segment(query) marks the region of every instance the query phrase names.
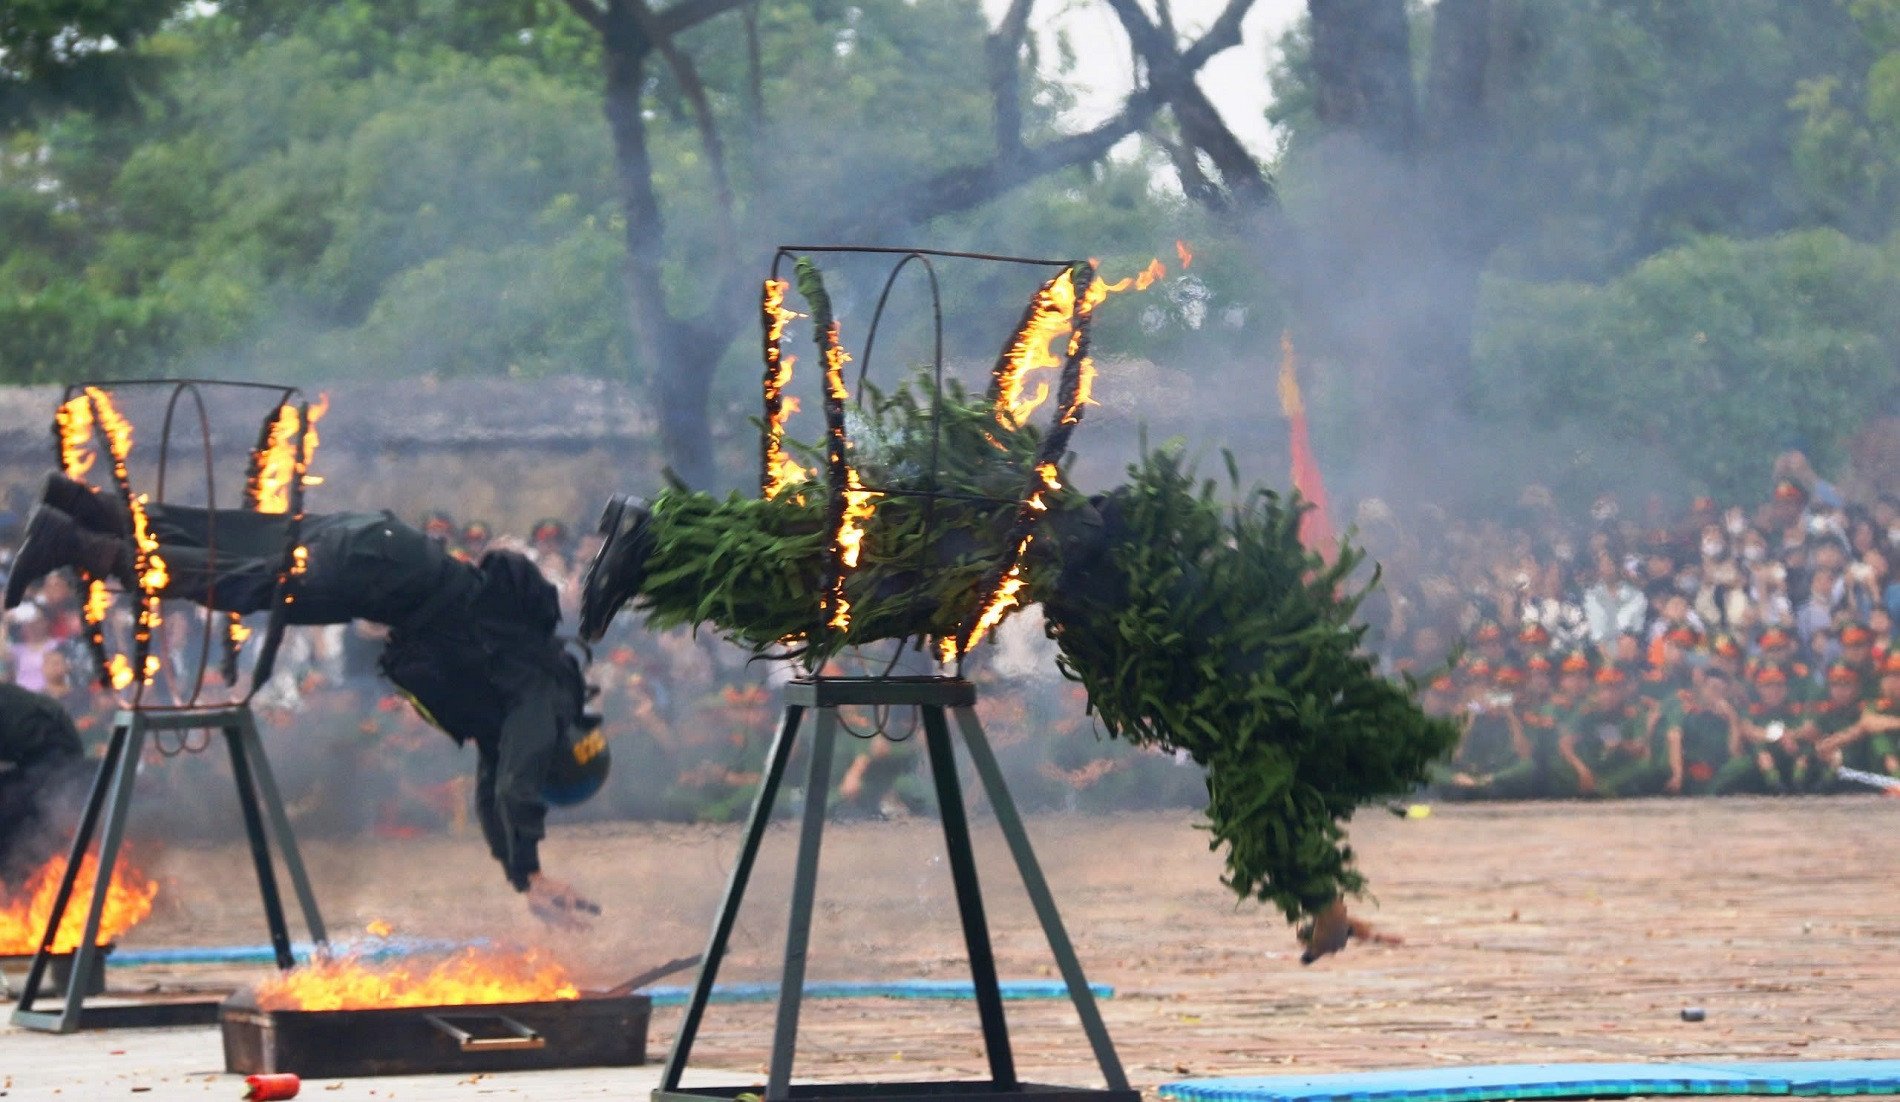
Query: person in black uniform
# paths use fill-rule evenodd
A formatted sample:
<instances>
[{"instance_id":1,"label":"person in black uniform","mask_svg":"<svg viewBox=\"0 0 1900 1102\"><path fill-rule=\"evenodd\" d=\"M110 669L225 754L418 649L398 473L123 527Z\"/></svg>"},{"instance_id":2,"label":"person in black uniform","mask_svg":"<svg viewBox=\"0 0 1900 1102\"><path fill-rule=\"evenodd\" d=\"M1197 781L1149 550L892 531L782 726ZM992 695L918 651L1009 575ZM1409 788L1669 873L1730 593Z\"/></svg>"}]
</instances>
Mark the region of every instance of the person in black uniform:
<instances>
[{"instance_id":1,"label":"person in black uniform","mask_svg":"<svg viewBox=\"0 0 1900 1102\"><path fill-rule=\"evenodd\" d=\"M300 535L304 566L289 579L285 621L306 626L368 620L390 628L380 669L432 723L460 744L473 742L478 749L477 810L490 851L539 917L559 925L579 925L578 912L598 913L598 908L565 883L542 874L537 853L548 806L576 804L594 795L604 782L610 760L599 717L583 711L588 692L579 664L555 636L560 617L557 592L525 557L511 550L491 550L477 563L461 562L445 547L387 513L306 514ZM151 504L144 508L168 576L159 596L189 600L214 610L251 614L270 608L289 535L285 516ZM119 502L57 472L48 476L41 503L29 518L4 598L10 609L40 577L66 566L135 585L131 526Z\"/></svg>"},{"instance_id":2,"label":"person in black uniform","mask_svg":"<svg viewBox=\"0 0 1900 1102\"><path fill-rule=\"evenodd\" d=\"M64 797L80 793L86 773L82 744L74 723L55 699L9 683L0 683L0 883L11 883L58 852L61 841L60 810Z\"/></svg>"}]
</instances>

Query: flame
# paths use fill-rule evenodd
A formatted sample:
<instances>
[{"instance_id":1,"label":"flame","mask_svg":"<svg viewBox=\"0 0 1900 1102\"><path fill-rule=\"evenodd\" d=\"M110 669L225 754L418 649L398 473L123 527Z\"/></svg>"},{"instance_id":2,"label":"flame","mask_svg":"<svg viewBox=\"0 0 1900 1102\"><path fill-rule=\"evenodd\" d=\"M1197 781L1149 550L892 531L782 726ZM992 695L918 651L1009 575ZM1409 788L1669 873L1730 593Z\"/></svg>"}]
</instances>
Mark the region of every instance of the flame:
<instances>
[{"instance_id":1,"label":"flame","mask_svg":"<svg viewBox=\"0 0 1900 1102\"><path fill-rule=\"evenodd\" d=\"M1021 572L1023 555L1033 537L1026 534L1016 548L1010 569L1005 573L972 628L962 650L969 651L1015 607L1021 603L1019 595L1025 583ZM1039 509L1046 508L1041 502L1039 494L1030 500L1031 507Z\"/></svg>"},{"instance_id":2,"label":"flame","mask_svg":"<svg viewBox=\"0 0 1900 1102\"><path fill-rule=\"evenodd\" d=\"M0 888L0 955L24 955L36 952L53 909L53 904L68 863L64 855L54 857L34 871L16 892ZM159 885L122 858L116 865L107 887L97 943L112 941L150 915ZM82 861L75 887L51 948L54 953L71 953L78 948L97 879L98 858L90 853Z\"/></svg>"},{"instance_id":3,"label":"flame","mask_svg":"<svg viewBox=\"0 0 1900 1102\"><path fill-rule=\"evenodd\" d=\"M70 478L81 479L90 471L97 459L97 452L93 440L93 419L89 397L85 393L66 400L56 411L55 416L59 445L61 467Z\"/></svg>"},{"instance_id":4,"label":"flame","mask_svg":"<svg viewBox=\"0 0 1900 1102\"><path fill-rule=\"evenodd\" d=\"M1175 244L1176 253L1183 271L1187 270L1191 265L1194 255L1192 249L1185 241L1177 239Z\"/></svg>"},{"instance_id":5,"label":"flame","mask_svg":"<svg viewBox=\"0 0 1900 1102\"><path fill-rule=\"evenodd\" d=\"M290 575L297 576L304 574L307 569L308 551L306 546L298 545L293 549Z\"/></svg>"},{"instance_id":6,"label":"flame","mask_svg":"<svg viewBox=\"0 0 1900 1102\"><path fill-rule=\"evenodd\" d=\"M1080 340L1072 322L1079 315L1089 313L1112 294L1129 290L1144 291L1167 274L1165 266L1156 257L1138 274L1110 283L1095 277L1078 301L1073 282L1073 270L1067 270L1043 285L1033 297L1023 322L993 372L992 390L996 420L1006 429L1017 429L1050 397L1051 384L1038 380L1032 393L1025 397L1031 372L1059 367L1064 360L1056 350L1058 341L1068 337L1065 347L1072 354ZM1092 404L1093 363L1085 358L1082 362L1078 400L1062 416L1072 423L1079 418L1079 406ZM1178 252L1187 246L1177 242Z\"/></svg>"},{"instance_id":7,"label":"flame","mask_svg":"<svg viewBox=\"0 0 1900 1102\"><path fill-rule=\"evenodd\" d=\"M1068 334L1075 303L1073 271L1066 270L1042 285L1032 298L1022 323L994 370L992 388L996 419L1004 428L1015 429L1048 397L1050 388L1048 382L1039 382L1032 396L1025 398L1023 392L1030 372L1059 366L1060 358L1051 350L1055 342Z\"/></svg>"},{"instance_id":8,"label":"flame","mask_svg":"<svg viewBox=\"0 0 1900 1102\"><path fill-rule=\"evenodd\" d=\"M303 428L299 408L287 402L280 405L269 427L264 446L252 454L253 478L249 489L253 509L258 513L279 514L289 512L292 484L307 486L319 484L321 480L308 474L308 467L320 440L316 425L330 408L327 391L308 407L308 436L303 448L296 447Z\"/></svg>"},{"instance_id":9,"label":"flame","mask_svg":"<svg viewBox=\"0 0 1900 1102\"><path fill-rule=\"evenodd\" d=\"M234 644L242 644L251 637L253 631L243 624L240 614L235 613L228 613L229 621L227 626L228 636Z\"/></svg>"},{"instance_id":10,"label":"flame","mask_svg":"<svg viewBox=\"0 0 1900 1102\"><path fill-rule=\"evenodd\" d=\"M768 280L763 284L762 311L766 323L765 354L766 368L763 387L766 415L762 494L769 499L789 485L807 479L806 470L786 455L783 449L785 421L799 409L796 399L783 397L784 388L790 382L797 357L782 353L781 345L785 328L791 321L805 315L782 305L790 283L782 280Z\"/></svg>"},{"instance_id":11,"label":"flame","mask_svg":"<svg viewBox=\"0 0 1900 1102\"><path fill-rule=\"evenodd\" d=\"M865 490L857 472L846 463L844 467L845 504L833 537L838 556L838 570L830 592L831 615L827 621L829 626L840 631L849 629L851 605L844 592L845 574L858 565L865 533L863 522L871 518L875 509L873 502L878 492ZM823 345L826 396L832 400L842 402L850 396L844 382L843 368L852 359L840 344L838 324L834 319L827 328ZM830 449L841 458L847 445L840 426L831 430Z\"/></svg>"},{"instance_id":12,"label":"flame","mask_svg":"<svg viewBox=\"0 0 1900 1102\"><path fill-rule=\"evenodd\" d=\"M365 928L370 935L380 938L388 938L394 933L394 927L386 921L378 919L369 922Z\"/></svg>"},{"instance_id":13,"label":"flame","mask_svg":"<svg viewBox=\"0 0 1900 1102\"><path fill-rule=\"evenodd\" d=\"M348 956L313 963L270 978L256 988L256 999L260 1009L320 1011L576 1000L580 991L563 966L538 949L517 951L469 947L431 965L410 961L368 962Z\"/></svg>"},{"instance_id":14,"label":"flame","mask_svg":"<svg viewBox=\"0 0 1900 1102\"><path fill-rule=\"evenodd\" d=\"M169 581L166 564L158 552L159 544L151 533L145 509L147 496L131 493L128 462L133 443L132 425L118 411L110 393L98 387L87 387L86 393L93 411L93 419L106 436L114 480L126 502L132 523L136 551L135 568L141 597L134 638L142 652L149 647L152 638L162 621L158 593ZM158 658L148 655L142 666L144 682L150 685L159 668ZM128 671L122 660L112 672L115 685L121 688L130 683L129 675L121 685L118 679Z\"/></svg>"}]
</instances>

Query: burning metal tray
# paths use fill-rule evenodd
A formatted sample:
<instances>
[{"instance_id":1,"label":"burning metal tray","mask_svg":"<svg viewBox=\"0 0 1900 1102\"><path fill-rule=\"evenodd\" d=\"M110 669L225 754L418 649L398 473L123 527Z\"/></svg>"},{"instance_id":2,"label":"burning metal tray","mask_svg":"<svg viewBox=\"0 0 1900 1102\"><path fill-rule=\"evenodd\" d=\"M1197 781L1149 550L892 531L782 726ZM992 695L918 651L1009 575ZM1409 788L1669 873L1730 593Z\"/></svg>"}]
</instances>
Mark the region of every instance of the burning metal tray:
<instances>
[{"instance_id":1,"label":"burning metal tray","mask_svg":"<svg viewBox=\"0 0 1900 1102\"><path fill-rule=\"evenodd\" d=\"M227 1071L239 1074L290 1073L317 1078L635 1065L644 1064L651 1005L650 997L587 995L574 999L520 1003L314 1011L260 1009L248 991L226 1000L220 1015Z\"/></svg>"},{"instance_id":2,"label":"burning metal tray","mask_svg":"<svg viewBox=\"0 0 1900 1102\"><path fill-rule=\"evenodd\" d=\"M1032 1083L1002 1085L989 1081L913 1081L834 1084L791 1084L787 1102L1141 1102L1140 1091L1060 1086ZM752 1086L661 1089L652 1091L651 1102L730 1102L746 1096L764 1096L765 1086L758 1084Z\"/></svg>"}]
</instances>

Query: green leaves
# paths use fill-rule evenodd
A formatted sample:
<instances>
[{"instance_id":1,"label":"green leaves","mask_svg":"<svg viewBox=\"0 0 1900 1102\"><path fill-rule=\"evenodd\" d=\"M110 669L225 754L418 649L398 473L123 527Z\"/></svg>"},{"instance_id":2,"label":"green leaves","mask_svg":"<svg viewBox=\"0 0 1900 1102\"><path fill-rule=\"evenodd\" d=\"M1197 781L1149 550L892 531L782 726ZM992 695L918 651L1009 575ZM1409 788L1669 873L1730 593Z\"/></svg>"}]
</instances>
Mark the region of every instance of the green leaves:
<instances>
[{"instance_id":1,"label":"green leaves","mask_svg":"<svg viewBox=\"0 0 1900 1102\"><path fill-rule=\"evenodd\" d=\"M1224 510L1207 484L1197 488L1174 453L1149 453L1103 506L1110 538L1109 562L1095 565L1087 594L1050 586L1041 591L1064 672L1087 688L1091 707L1111 733L1141 744L1188 753L1208 770L1207 826L1213 846L1228 850L1224 881L1240 895L1270 901L1292 919L1362 887L1342 827L1357 806L1407 793L1424 780L1427 765L1455 745L1456 729L1419 711L1410 686L1382 678L1358 648L1362 631L1350 619L1362 595L1346 583L1362 554L1346 547L1331 566L1301 547L1297 533L1301 504L1258 489Z\"/></svg>"}]
</instances>

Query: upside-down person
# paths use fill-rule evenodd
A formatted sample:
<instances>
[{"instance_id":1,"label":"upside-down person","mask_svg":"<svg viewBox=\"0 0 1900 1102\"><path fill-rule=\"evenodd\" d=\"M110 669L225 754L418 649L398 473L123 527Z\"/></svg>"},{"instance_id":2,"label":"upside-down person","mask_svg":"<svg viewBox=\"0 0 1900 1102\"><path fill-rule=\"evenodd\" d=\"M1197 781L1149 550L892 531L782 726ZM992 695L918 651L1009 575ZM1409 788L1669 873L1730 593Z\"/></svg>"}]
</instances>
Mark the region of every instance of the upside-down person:
<instances>
[{"instance_id":1,"label":"upside-down person","mask_svg":"<svg viewBox=\"0 0 1900 1102\"><path fill-rule=\"evenodd\" d=\"M428 719L461 745L472 741L478 749L477 810L490 850L538 918L569 927L599 909L568 885L541 872L538 850L548 806L577 804L601 789L611 760L598 716L584 712L587 689L579 663L555 636L560 617L557 593L526 557L509 549L490 550L478 564L460 561L436 541L385 513L306 514L300 535L306 565L291 578L285 622L308 625L368 620L390 628L380 668ZM288 519L280 515L151 504L144 509L169 579L158 594L240 614L266 611L272 603L289 538ZM54 471L27 525L7 583L5 605L13 608L31 584L55 570L68 567L136 589L131 522L119 501Z\"/></svg>"}]
</instances>

